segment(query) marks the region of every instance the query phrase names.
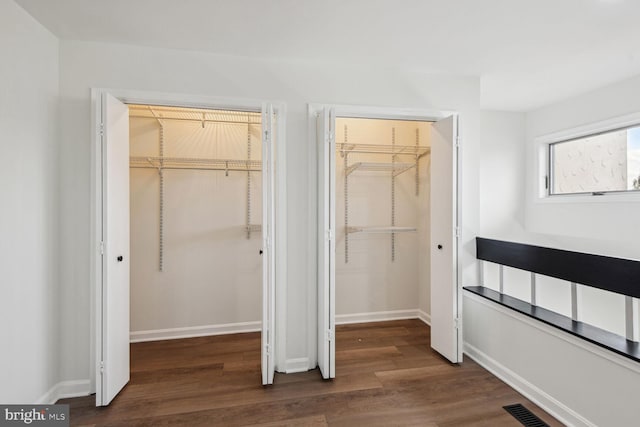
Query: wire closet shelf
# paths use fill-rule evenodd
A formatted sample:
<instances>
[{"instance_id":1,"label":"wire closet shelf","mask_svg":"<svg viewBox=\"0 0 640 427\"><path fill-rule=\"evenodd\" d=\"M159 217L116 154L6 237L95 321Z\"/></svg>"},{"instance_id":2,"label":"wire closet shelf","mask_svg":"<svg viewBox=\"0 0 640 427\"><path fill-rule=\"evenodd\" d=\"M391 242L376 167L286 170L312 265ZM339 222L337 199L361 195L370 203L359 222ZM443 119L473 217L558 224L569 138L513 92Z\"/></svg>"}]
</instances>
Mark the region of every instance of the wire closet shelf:
<instances>
[{"instance_id":1,"label":"wire closet shelf","mask_svg":"<svg viewBox=\"0 0 640 427\"><path fill-rule=\"evenodd\" d=\"M201 170L224 171L226 176L231 172L245 172L247 181L246 188L246 219L244 227L247 239L251 238L252 233L261 232L261 224L252 224L252 207L251 172L262 172L262 161L251 160L252 149L251 126L261 125L262 119L262 112L248 111L218 110L181 107L157 106L129 104L129 118L142 119L153 119L159 127L158 156L130 156L129 161L130 168L149 168L158 170L159 180L159 246L158 263L159 271L164 271L164 218L165 214L164 201L165 196L164 175L163 170ZM169 122L198 122L203 130L208 123L220 125L246 125L246 159L232 159L181 157L170 157L164 156L165 148L165 125Z\"/></svg>"},{"instance_id":2,"label":"wire closet shelf","mask_svg":"<svg viewBox=\"0 0 640 427\"><path fill-rule=\"evenodd\" d=\"M130 158L130 168L175 169L216 170L223 171L257 172L261 171L261 161L251 160L224 159L188 158L166 157L157 157L135 156Z\"/></svg>"},{"instance_id":3,"label":"wire closet shelf","mask_svg":"<svg viewBox=\"0 0 640 427\"><path fill-rule=\"evenodd\" d=\"M418 128L415 134L415 145L396 145L396 129L392 128L392 144L349 143L347 126L345 125L344 133L346 141L336 144L336 150L344 160L344 202L345 210L344 214L345 232L344 242L345 246L345 263L349 263L349 235L355 233L391 234L391 261L395 260L396 245L395 238L397 233L410 233L418 231L416 227L396 226L396 193L395 189L396 183L395 178L411 169L415 170L415 195L419 195L419 169L420 159L430 153L430 147L420 145L420 136ZM356 171L371 172L388 172L391 179L391 198L390 202L391 214L391 224L387 226L352 226L349 222L349 176ZM362 161L350 162L350 156L359 154L366 155L382 155L391 160L384 162Z\"/></svg>"}]
</instances>

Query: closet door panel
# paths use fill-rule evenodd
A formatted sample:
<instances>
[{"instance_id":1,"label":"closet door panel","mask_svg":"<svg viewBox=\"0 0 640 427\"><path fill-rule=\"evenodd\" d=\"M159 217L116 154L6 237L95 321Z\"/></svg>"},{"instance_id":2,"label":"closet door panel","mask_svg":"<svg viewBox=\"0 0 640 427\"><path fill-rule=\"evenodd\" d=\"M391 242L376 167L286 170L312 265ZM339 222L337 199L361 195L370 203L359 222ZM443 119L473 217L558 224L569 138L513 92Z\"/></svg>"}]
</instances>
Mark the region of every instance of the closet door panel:
<instances>
[{"instance_id":1,"label":"closet door panel","mask_svg":"<svg viewBox=\"0 0 640 427\"><path fill-rule=\"evenodd\" d=\"M318 363L323 379L335 378L335 340L334 336L335 326L335 204L335 114L333 108L325 108L320 112L317 122L318 168L318 201L319 205L318 230L318 358Z\"/></svg>"},{"instance_id":2,"label":"closet door panel","mask_svg":"<svg viewBox=\"0 0 640 427\"><path fill-rule=\"evenodd\" d=\"M270 103L263 107L262 122L262 176L263 204L262 231L263 245L262 254L263 258L262 299L263 304L262 315L262 361L261 365L263 385L272 384L275 372L275 356L274 352L275 340L275 208L275 140L274 134L275 128L275 119L273 107Z\"/></svg>"},{"instance_id":3,"label":"closet door panel","mask_svg":"<svg viewBox=\"0 0 640 427\"><path fill-rule=\"evenodd\" d=\"M129 231L129 116L128 107L109 94L103 94L102 111L103 135L102 139L103 167L102 183L103 205L103 257L102 304L100 321L102 326L101 342L102 354L97 355L98 364L97 372L102 372L97 389L96 402L97 406L108 405L128 382L130 377L129 364L129 336L130 262Z\"/></svg>"},{"instance_id":4,"label":"closet door panel","mask_svg":"<svg viewBox=\"0 0 640 427\"><path fill-rule=\"evenodd\" d=\"M456 235L457 219L457 150L456 146L457 116L452 116L434 123L432 128L431 153L431 264L431 347L452 362L457 363L461 361L459 331L457 327L458 309L457 268L457 239Z\"/></svg>"}]
</instances>

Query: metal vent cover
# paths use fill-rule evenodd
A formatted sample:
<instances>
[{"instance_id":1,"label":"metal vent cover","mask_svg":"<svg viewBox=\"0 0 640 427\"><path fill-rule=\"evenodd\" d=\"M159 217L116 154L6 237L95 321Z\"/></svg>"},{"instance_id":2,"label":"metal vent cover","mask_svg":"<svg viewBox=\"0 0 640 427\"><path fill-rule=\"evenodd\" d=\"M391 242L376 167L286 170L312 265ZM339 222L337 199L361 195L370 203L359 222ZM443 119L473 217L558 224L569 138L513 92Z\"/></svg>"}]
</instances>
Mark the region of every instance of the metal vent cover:
<instances>
[{"instance_id":1,"label":"metal vent cover","mask_svg":"<svg viewBox=\"0 0 640 427\"><path fill-rule=\"evenodd\" d=\"M504 409L520 422L523 426L528 427L549 427L549 425L543 421L521 404L515 404L511 405L503 406Z\"/></svg>"}]
</instances>

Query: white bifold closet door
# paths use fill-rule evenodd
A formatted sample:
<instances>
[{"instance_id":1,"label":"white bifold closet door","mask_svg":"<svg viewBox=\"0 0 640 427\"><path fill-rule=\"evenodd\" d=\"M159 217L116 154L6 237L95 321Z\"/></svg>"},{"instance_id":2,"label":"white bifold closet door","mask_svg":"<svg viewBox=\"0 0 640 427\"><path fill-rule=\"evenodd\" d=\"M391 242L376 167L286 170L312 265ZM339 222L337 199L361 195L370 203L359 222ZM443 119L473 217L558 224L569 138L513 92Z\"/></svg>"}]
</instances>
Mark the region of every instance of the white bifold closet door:
<instances>
[{"instance_id":1,"label":"white bifold closet door","mask_svg":"<svg viewBox=\"0 0 640 427\"><path fill-rule=\"evenodd\" d=\"M457 211L457 175L458 171L457 164L458 150L456 145L457 137L457 116L451 116L435 122L432 126L431 139L431 188L430 193L431 227L431 258L430 262L431 280L431 347L453 363L462 362L462 335L459 329L459 295L457 275L458 228Z\"/></svg>"},{"instance_id":2,"label":"white bifold closet door","mask_svg":"<svg viewBox=\"0 0 640 427\"><path fill-rule=\"evenodd\" d=\"M108 405L130 379L129 324L130 275L129 198L129 114L128 107L112 96L105 93L102 97L101 131L102 167L102 275L101 298L102 306L96 319L101 330L99 335L102 342L96 358L96 406Z\"/></svg>"},{"instance_id":3,"label":"white bifold closet door","mask_svg":"<svg viewBox=\"0 0 640 427\"><path fill-rule=\"evenodd\" d=\"M323 379L335 378L335 244L335 121L335 113L333 108L324 108L319 113L317 119L318 179L318 201L319 205L318 230L318 363Z\"/></svg>"},{"instance_id":4,"label":"white bifold closet door","mask_svg":"<svg viewBox=\"0 0 640 427\"><path fill-rule=\"evenodd\" d=\"M274 134L276 128L274 110L272 104L267 104L263 107L262 116L262 172L263 206L262 231L263 245L262 253L263 259L262 299L263 303L262 318L262 361L261 365L263 385L272 384L275 372L275 359L274 354L275 332L275 156L275 143L277 139Z\"/></svg>"},{"instance_id":5,"label":"white bifold closet door","mask_svg":"<svg viewBox=\"0 0 640 427\"><path fill-rule=\"evenodd\" d=\"M96 406L107 406L128 382L130 377L130 333L129 320L130 283L129 218L129 112L127 106L111 95L103 92L100 106L101 158L102 233L100 237L102 244L102 276L96 313ZM275 248L275 167L276 115L271 104L265 104L262 109L263 165L262 169L263 189L263 270L262 361L262 384L273 384L275 369Z\"/></svg>"},{"instance_id":6,"label":"white bifold closet door","mask_svg":"<svg viewBox=\"0 0 640 427\"><path fill-rule=\"evenodd\" d=\"M458 191L457 184L457 116L451 116L433 123L431 145L431 226L432 246L430 264L431 276L431 347L456 364L462 360L461 334L458 329L458 317L457 254L458 240L456 236ZM335 150L335 114L333 108L323 108L317 116L318 182L318 339L318 362L323 378L335 378Z\"/></svg>"}]
</instances>

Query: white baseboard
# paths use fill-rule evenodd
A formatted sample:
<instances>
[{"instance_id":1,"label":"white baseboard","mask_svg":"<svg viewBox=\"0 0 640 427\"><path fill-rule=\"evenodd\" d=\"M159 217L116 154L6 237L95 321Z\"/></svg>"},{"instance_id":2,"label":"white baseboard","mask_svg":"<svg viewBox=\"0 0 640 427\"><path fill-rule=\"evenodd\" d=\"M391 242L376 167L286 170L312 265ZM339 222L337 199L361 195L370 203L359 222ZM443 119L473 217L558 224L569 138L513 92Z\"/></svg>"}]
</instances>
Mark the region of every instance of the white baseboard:
<instances>
[{"instance_id":1,"label":"white baseboard","mask_svg":"<svg viewBox=\"0 0 640 427\"><path fill-rule=\"evenodd\" d=\"M431 324L431 319L430 314L427 313L421 310L418 310L418 318L426 324L430 326Z\"/></svg>"},{"instance_id":2,"label":"white baseboard","mask_svg":"<svg viewBox=\"0 0 640 427\"><path fill-rule=\"evenodd\" d=\"M286 364L285 373L288 374L290 373L305 372L311 369L309 366L309 358L298 358L294 359L287 359Z\"/></svg>"},{"instance_id":3,"label":"white baseboard","mask_svg":"<svg viewBox=\"0 0 640 427\"><path fill-rule=\"evenodd\" d=\"M513 388L564 424L570 426L596 427L597 426L580 415L536 386L526 380L470 344L465 342L464 345L464 353L490 372Z\"/></svg>"},{"instance_id":4,"label":"white baseboard","mask_svg":"<svg viewBox=\"0 0 640 427\"><path fill-rule=\"evenodd\" d=\"M419 319L423 320L420 315L421 311L416 309L409 310L404 310L386 311L336 315L335 318L335 323L338 325L345 324L362 323L384 321L410 319Z\"/></svg>"},{"instance_id":5,"label":"white baseboard","mask_svg":"<svg viewBox=\"0 0 640 427\"><path fill-rule=\"evenodd\" d=\"M85 396L90 394L90 381L88 380L63 381L56 384L35 403L44 405L53 404L59 399L75 397Z\"/></svg>"},{"instance_id":6,"label":"white baseboard","mask_svg":"<svg viewBox=\"0 0 640 427\"><path fill-rule=\"evenodd\" d=\"M165 329L138 331L132 331L130 334L130 342L134 343L139 342L155 341L206 336L241 333L261 331L262 321L254 321L252 322L246 322L226 324L188 327Z\"/></svg>"}]
</instances>

